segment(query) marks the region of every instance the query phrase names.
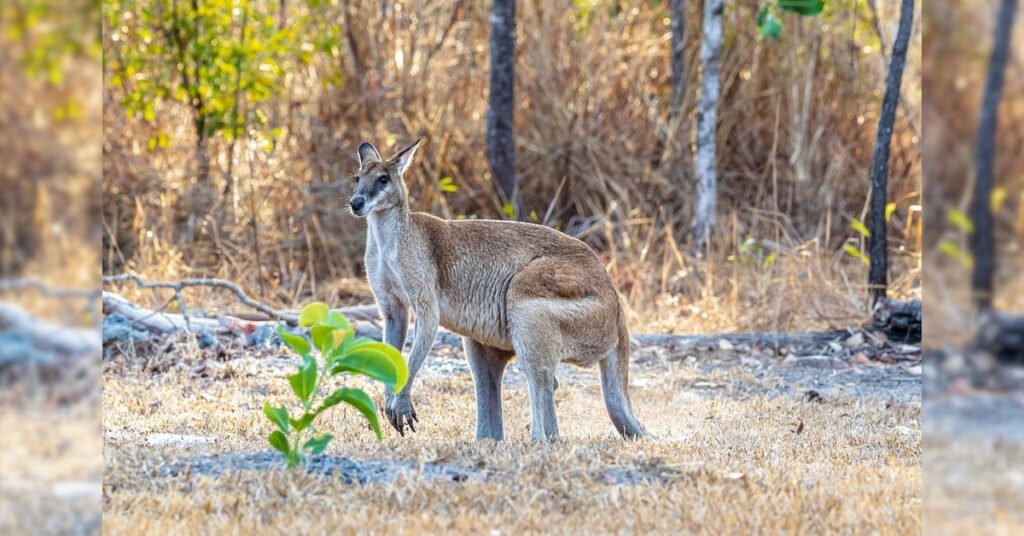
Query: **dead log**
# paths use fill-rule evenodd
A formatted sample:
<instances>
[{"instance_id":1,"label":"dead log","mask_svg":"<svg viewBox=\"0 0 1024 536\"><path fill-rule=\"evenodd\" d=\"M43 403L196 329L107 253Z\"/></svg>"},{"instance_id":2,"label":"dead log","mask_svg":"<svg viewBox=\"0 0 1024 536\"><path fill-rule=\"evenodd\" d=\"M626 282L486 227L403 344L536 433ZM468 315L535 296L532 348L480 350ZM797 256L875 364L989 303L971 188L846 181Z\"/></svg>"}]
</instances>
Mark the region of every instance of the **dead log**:
<instances>
[{"instance_id":1,"label":"dead log","mask_svg":"<svg viewBox=\"0 0 1024 536\"><path fill-rule=\"evenodd\" d=\"M86 356L94 356L99 354L101 347L100 335L96 330L58 325L38 318L21 308L11 303L0 303L0 333L19 341L18 348L14 348L14 344L3 344L4 348L0 353L0 366L12 363L26 363L33 360L42 364L69 361Z\"/></svg>"},{"instance_id":2,"label":"dead log","mask_svg":"<svg viewBox=\"0 0 1024 536\"><path fill-rule=\"evenodd\" d=\"M632 335L631 339L634 344L664 347L675 351L717 348L723 345L721 341L726 341L729 346L758 346L764 348L782 348L790 346L818 346L837 341L843 341L852 334L849 330L842 329L817 332L797 332L737 333L706 335L639 334Z\"/></svg>"},{"instance_id":3,"label":"dead log","mask_svg":"<svg viewBox=\"0 0 1024 536\"><path fill-rule=\"evenodd\" d=\"M873 313L872 327L881 331L891 340L915 345L921 341L922 333L922 308L920 300L905 301L883 298L876 302Z\"/></svg>"},{"instance_id":4,"label":"dead log","mask_svg":"<svg viewBox=\"0 0 1024 536\"><path fill-rule=\"evenodd\" d=\"M103 313L109 318L117 314L129 323L132 329L155 335L164 335L176 332L186 331L197 334L208 334L214 336L242 336L243 346L253 343L244 336L252 334L252 327L268 326L274 328L283 321L267 319L265 315L262 320L249 320L237 316L220 315L215 318L193 315L186 315L145 308L135 304L117 293L103 291L102 296ZM356 335L380 340L381 334L380 328L369 323L357 322L364 318L372 318L369 307L360 307L334 309L356 322ZM103 342L123 338L118 334L114 334L107 324L104 325ZM291 313L282 311L281 316L292 317ZM373 312L377 311L376 307L372 307ZM249 317L259 317L254 314Z\"/></svg>"},{"instance_id":5,"label":"dead log","mask_svg":"<svg viewBox=\"0 0 1024 536\"><path fill-rule=\"evenodd\" d=\"M103 292L103 310L106 315L121 315L137 329L154 334L165 334L181 331L196 333L206 333L216 336L238 334L240 325L275 326L280 322L273 320L248 320L233 316L222 315L216 318L198 317L152 310L134 304L116 293ZM759 346L763 348L779 348L791 346L818 346L837 341L843 341L851 335L850 330L831 330L818 332L778 333L742 333L707 335L636 334L631 337L633 344L665 347L675 351L719 348L724 340L731 346ZM376 306L359 306L334 309L344 314L356 325L357 335L377 340L381 340L381 328L375 322L378 318ZM434 343L458 347L462 345L462 336L440 328ZM105 332L104 339L109 337Z\"/></svg>"},{"instance_id":6,"label":"dead log","mask_svg":"<svg viewBox=\"0 0 1024 536\"><path fill-rule=\"evenodd\" d=\"M979 317L976 343L979 349L987 351L997 358L1000 362L1017 365L1024 365L1024 316L1018 316L989 309L982 312Z\"/></svg>"}]
</instances>

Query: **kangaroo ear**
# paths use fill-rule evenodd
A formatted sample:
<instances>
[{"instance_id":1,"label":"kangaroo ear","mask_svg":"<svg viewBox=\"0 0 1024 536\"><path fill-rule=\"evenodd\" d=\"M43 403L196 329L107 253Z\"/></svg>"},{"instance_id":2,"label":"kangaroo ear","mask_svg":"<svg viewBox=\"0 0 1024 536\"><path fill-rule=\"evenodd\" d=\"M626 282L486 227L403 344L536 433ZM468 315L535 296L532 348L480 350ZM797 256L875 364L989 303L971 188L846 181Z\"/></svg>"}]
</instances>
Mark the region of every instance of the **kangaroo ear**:
<instances>
[{"instance_id":1,"label":"kangaroo ear","mask_svg":"<svg viewBox=\"0 0 1024 536\"><path fill-rule=\"evenodd\" d=\"M377 150L369 142L363 142L358 149L358 155L361 167L368 163L381 161L381 157Z\"/></svg>"},{"instance_id":2,"label":"kangaroo ear","mask_svg":"<svg viewBox=\"0 0 1024 536\"><path fill-rule=\"evenodd\" d=\"M416 142L401 151L392 158L391 161L396 167L399 174L403 174L412 161L421 140L417 140Z\"/></svg>"}]
</instances>

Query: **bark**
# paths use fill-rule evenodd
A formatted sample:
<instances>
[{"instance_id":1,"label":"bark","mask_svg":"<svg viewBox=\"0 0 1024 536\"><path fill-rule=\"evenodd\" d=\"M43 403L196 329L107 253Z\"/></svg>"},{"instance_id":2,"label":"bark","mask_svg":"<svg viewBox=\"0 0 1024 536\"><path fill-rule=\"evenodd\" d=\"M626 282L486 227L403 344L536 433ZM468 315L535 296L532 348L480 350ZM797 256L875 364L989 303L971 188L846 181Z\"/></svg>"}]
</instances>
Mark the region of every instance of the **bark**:
<instances>
[{"instance_id":1,"label":"bark","mask_svg":"<svg viewBox=\"0 0 1024 536\"><path fill-rule=\"evenodd\" d=\"M889 339L912 344L920 343L922 334L922 306L920 300L902 301L883 298L875 302L873 314L873 324L874 328L881 330Z\"/></svg>"},{"instance_id":2,"label":"bark","mask_svg":"<svg viewBox=\"0 0 1024 536\"><path fill-rule=\"evenodd\" d=\"M671 68L671 99L670 118L675 119L680 115L682 102L686 89L686 68L684 55L686 42L685 23L686 5L685 0L671 0L671 52L670 56Z\"/></svg>"},{"instance_id":3,"label":"bark","mask_svg":"<svg viewBox=\"0 0 1024 536\"><path fill-rule=\"evenodd\" d=\"M54 324L37 318L14 304L0 302L0 333L11 332L30 343L33 350L29 353L10 355L6 352L0 352L0 366L15 362L34 360L43 364L63 362L89 356L98 356L100 352L100 337L97 330L63 326Z\"/></svg>"},{"instance_id":4,"label":"bark","mask_svg":"<svg viewBox=\"0 0 1024 536\"><path fill-rule=\"evenodd\" d=\"M697 116L697 131L695 165L697 180L697 194L693 232L693 247L699 251L708 245L714 224L717 200L716 175L716 121L719 90L720 61L723 32L722 28L723 0L704 0L703 33L701 51L702 75L701 95Z\"/></svg>"},{"instance_id":5,"label":"bark","mask_svg":"<svg viewBox=\"0 0 1024 536\"><path fill-rule=\"evenodd\" d=\"M515 151L513 129L514 108L515 24L515 0L494 0L490 24L490 85L488 106L486 116L486 147L489 166L502 194L504 203L511 203L518 216L520 205L518 182L515 166Z\"/></svg>"},{"instance_id":6,"label":"bark","mask_svg":"<svg viewBox=\"0 0 1024 536\"><path fill-rule=\"evenodd\" d=\"M896 112L900 97L901 84L914 15L914 0L902 0L898 33L894 43L886 81L886 88L879 120L872 167L869 229L870 233L869 252L870 259L869 276L869 286L873 303L885 298L887 290L887 250L886 209L890 151Z\"/></svg>"},{"instance_id":7,"label":"bark","mask_svg":"<svg viewBox=\"0 0 1024 536\"><path fill-rule=\"evenodd\" d=\"M975 158L976 180L971 212L974 228L974 236L971 242L974 265L972 281L973 298L979 312L984 312L992 307L994 285L993 280L995 269L995 231L990 202L994 179L994 164L999 104L1001 97L1006 66L1009 60L1013 25L1017 8L1017 0L1001 0L997 17L995 40L991 54L984 89L977 136Z\"/></svg>"},{"instance_id":8,"label":"bark","mask_svg":"<svg viewBox=\"0 0 1024 536\"><path fill-rule=\"evenodd\" d=\"M1017 316L988 309L982 312L978 322L977 347L990 353L1000 361L1009 364L1024 365L1024 317Z\"/></svg>"}]
</instances>

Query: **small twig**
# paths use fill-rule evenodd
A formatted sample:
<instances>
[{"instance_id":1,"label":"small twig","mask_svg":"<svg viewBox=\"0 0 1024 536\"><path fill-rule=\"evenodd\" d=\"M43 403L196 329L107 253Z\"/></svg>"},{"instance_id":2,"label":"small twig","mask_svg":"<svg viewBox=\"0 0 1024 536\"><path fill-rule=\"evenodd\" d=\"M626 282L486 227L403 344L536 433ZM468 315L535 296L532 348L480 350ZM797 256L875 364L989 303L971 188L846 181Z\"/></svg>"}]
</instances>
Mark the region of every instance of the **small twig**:
<instances>
[{"instance_id":1,"label":"small twig","mask_svg":"<svg viewBox=\"0 0 1024 536\"><path fill-rule=\"evenodd\" d=\"M294 326L298 320L296 315L274 309L269 306L250 297L236 284L226 280L209 278L197 278L184 280L177 282L146 282L136 275L132 274L120 274L102 277L105 284L128 281L133 281L139 288L152 289L166 289L175 291L175 298L179 303L182 313L185 314L185 304L181 293L184 288L195 287L208 287L224 289L230 291L237 297L238 301L274 319L283 321Z\"/></svg>"},{"instance_id":2,"label":"small twig","mask_svg":"<svg viewBox=\"0 0 1024 536\"><path fill-rule=\"evenodd\" d=\"M0 292L9 292L27 290L34 290L45 297L59 299L77 298L90 299L97 299L100 295L101 289L77 289L55 288L51 287L39 279L33 277L8 280L4 279L0 279Z\"/></svg>"}]
</instances>

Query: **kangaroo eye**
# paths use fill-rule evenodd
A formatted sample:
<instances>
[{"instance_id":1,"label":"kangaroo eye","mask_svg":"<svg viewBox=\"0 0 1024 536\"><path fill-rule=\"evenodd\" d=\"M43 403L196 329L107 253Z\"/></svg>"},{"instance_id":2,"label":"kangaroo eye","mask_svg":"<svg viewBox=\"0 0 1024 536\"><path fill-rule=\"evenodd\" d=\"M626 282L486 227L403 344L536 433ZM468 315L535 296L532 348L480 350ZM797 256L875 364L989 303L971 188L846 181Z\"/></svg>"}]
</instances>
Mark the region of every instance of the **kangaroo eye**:
<instances>
[{"instance_id":1,"label":"kangaroo eye","mask_svg":"<svg viewBox=\"0 0 1024 536\"><path fill-rule=\"evenodd\" d=\"M377 178L378 183L382 184L387 184L389 180L389 176L387 175L382 175Z\"/></svg>"}]
</instances>

